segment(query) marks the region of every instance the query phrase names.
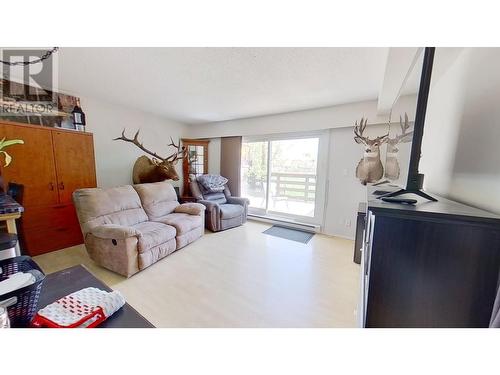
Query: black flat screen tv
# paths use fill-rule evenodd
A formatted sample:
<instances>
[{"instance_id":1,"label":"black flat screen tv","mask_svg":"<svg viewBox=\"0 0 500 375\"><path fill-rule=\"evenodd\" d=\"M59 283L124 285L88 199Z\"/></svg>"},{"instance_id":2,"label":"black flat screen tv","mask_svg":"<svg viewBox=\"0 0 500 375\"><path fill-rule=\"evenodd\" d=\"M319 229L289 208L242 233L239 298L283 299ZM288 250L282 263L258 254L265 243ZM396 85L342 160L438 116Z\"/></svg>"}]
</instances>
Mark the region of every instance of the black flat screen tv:
<instances>
[{"instance_id":1,"label":"black flat screen tv","mask_svg":"<svg viewBox=\"0 0 500 375\"><path fill-rule=\"evenodd\" d=\"M434 58L435 47L426 47L424 51L424 56L422 64L422 68L417 101L413 130L413 134L406 186L407 187L383 196L388 197L393 197L405 194L415 194L431 201L436 201L438 200L422 191L424 176L419 171L419 162L421 157L422 137L423 139L426 112L431 80L432 70Z\"/></svg>"}]
</instances>

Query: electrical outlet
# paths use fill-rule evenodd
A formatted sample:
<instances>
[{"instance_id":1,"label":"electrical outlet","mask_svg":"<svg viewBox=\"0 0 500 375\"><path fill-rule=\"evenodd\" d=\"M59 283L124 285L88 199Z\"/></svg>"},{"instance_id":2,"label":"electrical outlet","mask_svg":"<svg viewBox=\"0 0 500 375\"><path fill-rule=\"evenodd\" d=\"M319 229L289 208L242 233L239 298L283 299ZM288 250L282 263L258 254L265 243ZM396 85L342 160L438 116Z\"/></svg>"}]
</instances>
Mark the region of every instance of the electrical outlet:
<instances>
[{"instance_id":1,"label":"electrical outlet","mask_svg":"<svg viewBox=\"0 0 500 375\"><path fill-rule=\"evenodd\" d=\"M347 227L351 227L351 221L350 219L346 219L345 222L345 226Z\"/></svg>"}]
</instances>

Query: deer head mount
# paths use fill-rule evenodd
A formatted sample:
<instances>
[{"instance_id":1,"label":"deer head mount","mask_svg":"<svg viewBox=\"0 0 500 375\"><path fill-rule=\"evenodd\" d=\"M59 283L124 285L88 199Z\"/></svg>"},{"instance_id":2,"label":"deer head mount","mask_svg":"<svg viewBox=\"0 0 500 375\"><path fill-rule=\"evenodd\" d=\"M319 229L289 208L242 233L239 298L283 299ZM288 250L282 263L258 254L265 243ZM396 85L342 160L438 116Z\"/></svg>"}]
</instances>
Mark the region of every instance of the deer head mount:
<instances>
[{"instance_id":1,"label":"deer head mount","mask_svg":"<svg viewBox=\"0 0 500 375\"><path fill-rule=\"evenodd\" d=\"M183 159L186 155L186 148L180 146L180 140L176 146L171 136L168 146L172 146L177 150L166 158L164 158L144 147L144 145L138 140L140 129L136 132L133 138L127 138L125 135L125 129L124 129L121 136L114 139L132 143L144 152L152 156L152 159L144 155L136 160L133 170L133 180L134 184L141 183L158 182L170 179L176 181L180 179L175 169L178 160Z\"/></svg>"},{"instance_id":2,"label":"deer head mount","mask_svg":"<svg viewBox=\"0 0 500 375\"><path fill-rule=\"evenodd\" d=\"M359 124L355 121L354 134L355 134L354 138L355 142L364 146L364 153L363 157L359 162L356 169L356 177L360 179L361 183L364 185L378 181L384 176L384 169L380 157L380 146L388 140L388 134L381 136L372 139L363 135L367 125L367 119L362 118Z\"/></svg>"},{"instance_id":3,"label":"deer head mount","mask_svg":"<svg viewBox=\"0 0 500 375\"><path fill-rule=\"evenodd\" d=\"M404 124L401 115L400 118L400 123L401 133L392 138L388 138L387 143L387 151L385 171L385 177L390 180L398 180L400 173L400 168L398 160L398 155L399 149L397 146L402 143L406 143L412 141L413 131L408 132L410 126L407 114L405 114Z\"/></svg>"}]
</instances>

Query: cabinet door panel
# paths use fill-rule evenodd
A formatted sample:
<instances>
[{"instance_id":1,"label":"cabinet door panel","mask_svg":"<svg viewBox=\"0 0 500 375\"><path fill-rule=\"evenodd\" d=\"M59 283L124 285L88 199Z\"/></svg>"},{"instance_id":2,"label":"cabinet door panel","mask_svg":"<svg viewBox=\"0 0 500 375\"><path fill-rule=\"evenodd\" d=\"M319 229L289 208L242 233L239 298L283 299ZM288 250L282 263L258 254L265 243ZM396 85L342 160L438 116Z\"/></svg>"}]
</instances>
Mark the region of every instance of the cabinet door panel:
<instances>
[{"instance_id":1,"label":"cabinet door panel","mask_svg":"<svg viewBox=\"0 0 500 375\"><path fill-rule=\"evenodd\" d=\"M62 205L31 207L26 208L22 216L23 229L40 229L53 227L72 226L79 228L79 224L73 204L62 204Z\"/></svg>"},{"instance_id":2,"label":"cabinet door panel","mask_svg":"<svg viewBox=\"0 0 500 375\"><path fill-rule=\"evenodd\" d=\"M11 164L7 167L3 167L5 159L1 159L2 170L1 171L5 184L9 182L15 182L24 185L24 189L23 206L36 206L58 204L58 198L51 132L47 129L6 124L0 124L0 139L5 137L8 139L22 139L25 145L14 145L5 149L13 158Z\"/></svg>"},{"instance_id":3,"label":"cabinet door panel","mask_svg":"<svg viewBox=\"0 0 500 375\"><path fill-rule=\"evenodd\" d=\"M59 197L61 204L72 202L72 194L74 190L81 188L96 187L93 141L92 135L67 132L53 131L54 152L57 174Z\"/></svg>"},{"instance_id":4,"label":"cabinet door panel","mask_svg":"<svg viewBox=\"0 0 500 375\"><path fill-rule=\"evenodd\" d=\"M61 225L56 227L44 228L29 228L25 230L25 239L26 247L30 256L34 256L60 249L61 249L77 245L83 243L83 238L79 227L72 225Z\"/></svg>"}]
</instances>

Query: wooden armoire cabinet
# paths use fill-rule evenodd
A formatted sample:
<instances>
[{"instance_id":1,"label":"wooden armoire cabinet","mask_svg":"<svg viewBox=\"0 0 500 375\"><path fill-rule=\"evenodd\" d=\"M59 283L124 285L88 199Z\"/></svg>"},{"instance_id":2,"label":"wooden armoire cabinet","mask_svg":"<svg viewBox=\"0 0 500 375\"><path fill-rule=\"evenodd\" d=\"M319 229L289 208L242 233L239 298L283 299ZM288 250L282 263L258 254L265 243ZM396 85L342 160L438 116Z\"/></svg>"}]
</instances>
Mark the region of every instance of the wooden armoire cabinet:
<instances>
[{"instance_id":1,"label":"wooden armoire cabinet","mask_svg":"<svg viewBox=\"0 0 500 375\"><path fill-rule=\"evenodd\" d=\"M61 129L14 123L0 122L0 138L15 139L22 139L25 144L12 146L7 150L13 159L9 166L0 170L5 184L12 182L24 185L23 205L25 210L21 220L21 231L24 245L22 251L32 256L83 243L83 239L72 201L72 194L77 188L96 187L95 160L92 134Z\"/></svg>"}]
</instances>

